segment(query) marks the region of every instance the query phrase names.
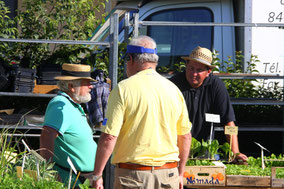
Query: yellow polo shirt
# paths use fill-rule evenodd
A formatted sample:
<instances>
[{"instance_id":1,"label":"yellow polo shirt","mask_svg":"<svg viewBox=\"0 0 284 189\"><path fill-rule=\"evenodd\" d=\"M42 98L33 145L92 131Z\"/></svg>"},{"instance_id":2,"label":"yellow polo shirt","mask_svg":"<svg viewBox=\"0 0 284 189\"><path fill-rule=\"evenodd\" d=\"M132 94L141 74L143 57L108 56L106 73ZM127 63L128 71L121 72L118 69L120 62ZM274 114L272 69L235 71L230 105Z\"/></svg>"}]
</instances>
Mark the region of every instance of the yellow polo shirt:
<instances>
[{"instance_id":1,"label":"yellow polo shirt","mask_svg":"<svg viewBox=\"0 0 284 189\"><path fill-rule=\"evenodd\" d=\"M181 135L188 134L191 129L191 124L189 121L187 109L183 96L178 88L170 81L162 76L152 69L148 69L139 72L131 77L122 81L111 91L108 103L108 108L106 116L107 120L106 126L103 125L102 132L112 135L117 136L117 142L113 153L112 164L127 162L135 163L145 165L160 166L167 162L179 161L179 151L177 145L177 135Z\"/></svg>"}]
</instances>

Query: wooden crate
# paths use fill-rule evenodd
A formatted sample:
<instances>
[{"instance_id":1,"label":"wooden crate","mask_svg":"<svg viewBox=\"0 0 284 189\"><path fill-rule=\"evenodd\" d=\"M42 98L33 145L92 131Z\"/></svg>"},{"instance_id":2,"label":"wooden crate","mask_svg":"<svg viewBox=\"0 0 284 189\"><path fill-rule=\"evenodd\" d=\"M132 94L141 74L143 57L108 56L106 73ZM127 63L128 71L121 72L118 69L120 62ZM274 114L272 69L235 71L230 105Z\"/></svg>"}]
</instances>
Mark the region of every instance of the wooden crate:
<instances>
[{"instance_id":1,"label":"wooden crate","mask_svg":"<svg viewBox=\"0 0 284 189\"><path fill-rule=\"evenodd\" d=\"M184 178L183 183L184 181L184 186L188 187L197 186L225 186L225 178L226 180L225 173L225 169L224 167L216 166L186 166L185 169Z\"/></svg>"},{"instance_id":2,"label":"wooden crate","mask_svg":"<svg viewBox=\"0 0 284 189\"><path fill-rule=\"evenodd\" d=\"M226 186L251 186L258 187L256 186L263 187L270 187L271 185L271 177L269 176L254 176L236 175L227 175L226 178Z\"/></svg>"},{"instance_id":3,"label":"wooden crate","mask_svg":"<svg viewBox=\"0 0 284 189\"><path fill-rule=\"evenodd\" d=\"M38 94L51 94L55 93L52 91L58 90L58 89L57 85L41 85L35 84L34 88L33 89L33 93Z\"/></svg>"},{"instance_id":4,"label":"wooden crate","mask_svg":"<svg viewBox=\"0 0 284 189\"><path fill-rule=\"evenodd\" d=\"M284 179L280 179L276 178L276 169L284 169L284 167L272 167L271 172L271 186L273 187L277 187L284 188Z\"/></svg>"}]
</instances>

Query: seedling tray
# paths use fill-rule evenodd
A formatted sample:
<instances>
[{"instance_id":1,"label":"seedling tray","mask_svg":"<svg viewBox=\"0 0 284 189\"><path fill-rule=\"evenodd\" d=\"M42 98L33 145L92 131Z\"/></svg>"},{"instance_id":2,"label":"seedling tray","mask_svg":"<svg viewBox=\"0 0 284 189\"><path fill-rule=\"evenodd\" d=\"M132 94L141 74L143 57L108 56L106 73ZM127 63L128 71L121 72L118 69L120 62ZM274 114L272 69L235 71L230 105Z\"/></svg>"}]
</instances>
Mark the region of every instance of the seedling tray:
<instances>
[{"instance_id":1,"label":"seedling tray","mask_svg":"<svg viewBox=\"0 0 284 189\"><path fill-rule=\"evenodd\" d=\"M271 185L271 177L269 176L256 176L238 175L227 175L226 178L226 186L251 186L258 187L256 186L263 187L270 187Z\"/></svg>"}]
</instances>

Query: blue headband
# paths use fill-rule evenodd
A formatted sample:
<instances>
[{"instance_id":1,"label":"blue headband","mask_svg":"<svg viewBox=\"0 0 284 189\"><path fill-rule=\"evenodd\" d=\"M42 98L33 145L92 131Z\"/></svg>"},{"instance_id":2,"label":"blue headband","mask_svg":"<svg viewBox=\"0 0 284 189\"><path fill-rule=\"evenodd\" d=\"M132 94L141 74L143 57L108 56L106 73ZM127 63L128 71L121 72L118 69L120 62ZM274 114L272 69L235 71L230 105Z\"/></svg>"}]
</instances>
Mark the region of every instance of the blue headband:
<instances>
[{"instance_id":1,"label":"blue headband","mask_svg":"<svg viewBox=\"0 0 284 189\"><path fill-rule=\"evenodd\" d=\"M145 48L140 46L128 45L127 44L127 49L126 53L141 53L139 54L146 53L153 54L157 54L157 49L155 48L156 49Z\"/></svg>"}]
</instances>

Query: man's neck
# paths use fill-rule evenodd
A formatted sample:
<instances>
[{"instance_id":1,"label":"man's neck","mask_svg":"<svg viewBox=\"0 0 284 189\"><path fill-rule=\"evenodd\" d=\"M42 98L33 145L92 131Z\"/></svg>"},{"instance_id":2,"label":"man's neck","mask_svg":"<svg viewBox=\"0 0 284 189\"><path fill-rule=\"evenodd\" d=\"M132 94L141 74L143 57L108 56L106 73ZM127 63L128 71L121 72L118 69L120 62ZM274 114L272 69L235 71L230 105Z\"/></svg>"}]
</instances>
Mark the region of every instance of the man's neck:
<instances>
[{"instance_id":1,"label":"man's neck","mask_svg":"<svg viewBox=\"0 0 284 189\"><path fill-rule=\"evenodd\" d=\"M155 70L157 66L157 63L147 62L143 63L140 67L140 71L148 69L152 69Z\"/></svg>"}]
</instances>

